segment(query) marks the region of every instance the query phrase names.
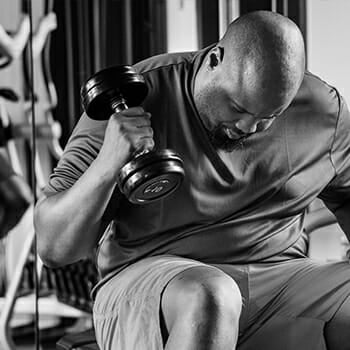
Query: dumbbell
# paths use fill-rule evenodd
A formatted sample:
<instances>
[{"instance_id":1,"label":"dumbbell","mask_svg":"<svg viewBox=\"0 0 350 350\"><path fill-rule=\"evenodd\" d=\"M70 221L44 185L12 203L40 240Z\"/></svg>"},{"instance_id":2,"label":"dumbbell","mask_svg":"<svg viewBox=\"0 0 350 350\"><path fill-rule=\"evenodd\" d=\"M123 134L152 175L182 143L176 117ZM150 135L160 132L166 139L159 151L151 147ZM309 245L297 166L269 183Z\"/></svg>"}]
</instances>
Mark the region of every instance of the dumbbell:
<instances>
[{"instance_id":1,"label":"dumbbell","mask_svg":"<svg viewBox=\"0 0 350 350\"><path fill-rule=\"evenodd\" d=\"M175 151L168 149L156 150L150 150L144 149L136 151L131 160L122 167L117 177L117 183L120 190L128 199L131 203L142 204L162 199L175 191L181 183L184 177L183 161ZM96 120L108 120L113 113L118 113L130 107L139 106L147 95L148 89L146 84L142 75L138 74L131 66L122 65L104 69L96 73L85 82L81 89L81 99L84 110L89 117Z\"/></svg>"}]
</instances>

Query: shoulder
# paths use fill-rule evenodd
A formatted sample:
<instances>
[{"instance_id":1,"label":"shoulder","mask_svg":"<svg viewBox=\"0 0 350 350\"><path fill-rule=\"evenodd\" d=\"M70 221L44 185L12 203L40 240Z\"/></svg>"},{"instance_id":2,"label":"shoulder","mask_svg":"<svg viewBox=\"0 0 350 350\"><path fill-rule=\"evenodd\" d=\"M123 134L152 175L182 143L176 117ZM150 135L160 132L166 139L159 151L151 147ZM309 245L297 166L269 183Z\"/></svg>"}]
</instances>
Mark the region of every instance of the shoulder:
<instances>
[{"instance_id":1,"label":"shoulder","mask_svg":"<svg viewBox=\"0 0 350 350\"><path fill-rule=\"evenodd\" d=\"M184 93L186 90L192 76L193 68L198 56L198 52L183 52L179 53L164 54L151 57L134 65L134 67L144 78L148 88L148 93L145 105L148 109L152 103L157 103L161 95L163 98L173 98L175 93Z\"/></svg>"},{"instance_id":2,"label":"shoulder","mask_svg":"<svg viewBox=\"0 0 350 350\"><path fill-rule=\"evenodd\" d=\"M322 79L308 71L305 74L303 81L295 100L297 102L308 105L310 112L313 112L318 115L332 115L336 118L338 116L341 102L341 97L337 89Z\"/></svg>"},{"instance_id":3,"label":"shoulder","mask_svg":"<svg viewBox=\"0 0 350 350\"><path fill-rule=\"evenodd\" d=\"M134 65L134 67L140 74L147 75L154 73L161 72L165 72L169 69L191 64L197 52L180 52L178 53L174 53L162 54L154 56L139 62Z\"/></svg>"}]
</instances>

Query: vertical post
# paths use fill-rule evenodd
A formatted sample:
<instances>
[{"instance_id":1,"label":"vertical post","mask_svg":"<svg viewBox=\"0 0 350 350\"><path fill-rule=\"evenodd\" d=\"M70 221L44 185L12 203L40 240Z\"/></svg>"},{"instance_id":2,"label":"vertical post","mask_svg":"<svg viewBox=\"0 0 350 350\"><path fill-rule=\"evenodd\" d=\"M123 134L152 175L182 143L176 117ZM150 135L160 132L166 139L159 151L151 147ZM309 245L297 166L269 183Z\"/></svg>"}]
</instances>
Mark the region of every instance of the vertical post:
<instances>
[{"instance_id":1,"label":"vertical post","mask_svg":"<svg viewBox=\"0 0 350 350\"><path fill-rule=\"evenodd\" d=\"M276 12L277 12L277 0L271 0L271 11Z\"/></svg>"},{"instance_id":2,"label":"vertical post","mask_svg":"<svg viewBox=\"0 0 350 350\"><path fill-rule=\"evenodd\" d=\"M73 29L72 22L73 18L71 5L69 0L64 1L65 19L65 24L66 28L65 33L66 48L65 57L65 61L67 72L66 78L67 100L67 112L69 120L68 125L69 130L72 130L75 123L76 109L76 103L74 98L75 94L75 90L74 67L73 41L72 34L73 36Z\"/></svg>"},{"instance_id":3,"label":"vertical post","mask_svg":"<svg viewBox=\"0 0 350 350\"><path fill-rule=\"evenodd\" d=\"M132 20L131 1L129 0L124 0L124 9L125 29L125 57L128 64L132 64L133 62L133 58L132 39L133 38L132 31Z\"/></svg>"},{"instance_id":4,"label":"vertical post","mask_svg":"<svg viewBox=\"0 0 350 350\"><path fill-rule=\"evenodd\" d=\"M288 17L288 0L283 0L283 9L282 7L283 15L287 17Z\"/></svg>"},{"instance_id":5,"label":"vertical post","mask_svg":"<svg viewBox=\"0 0 350 350\"><path fill-rule=\"evenodd\" d=\"M239 0L218 0L219 18L219 37L222 37L231 21L238 17L240 13L240 9Z\"/></svg>"},{"instance_id":6,"label":"vertical post","mask_svg":"<svg viewBox=\"0 0 350 350\"><path fill-rule=\"evenodd\" d=\"M229 10L228 8L228 4L227 0L218 0L219 18L219 37L222 37L227 27L228 21L228 14Z\"/></svg>"},{"instance_id":7,"label":"vertical post","mask_svg":"<svg viewBox=\"0 0 350 350\"><path fill-rule=\"evenodd\" d=\"M100 18L101 18L100 7L101 6L99 1L94 1L93 4L93 27L94 29L93 34L94 48L93 52L94 56L93 65L93 71L95 72L101 69L101 52L102 54L101 46L101 42L100 35L101 31ZM104 42L104 37L103 40Z\"/></svg>"}]
</instances>

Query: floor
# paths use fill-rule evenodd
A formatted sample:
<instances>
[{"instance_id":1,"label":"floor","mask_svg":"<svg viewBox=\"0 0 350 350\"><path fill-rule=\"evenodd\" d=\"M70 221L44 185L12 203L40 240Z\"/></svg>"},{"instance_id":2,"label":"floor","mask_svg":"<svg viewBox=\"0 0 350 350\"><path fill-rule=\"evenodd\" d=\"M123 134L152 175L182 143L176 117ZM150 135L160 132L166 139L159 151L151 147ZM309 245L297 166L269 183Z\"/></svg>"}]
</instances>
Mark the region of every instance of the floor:
<instances>
[{"instance_id":1,"label":"floor","mask_svg":"<svg viewBox=\"0 0 350 350\"><path fill-rule=\"evenodd\" d=\"M76 324L76 319L62 318L59 324L52 328L45 329L40 331L39 335L40 343L39 350L52 350L56 349L56 343L70 328ZM30 324L23 327L15 328L13 335L14 343L15 341L16 350L36 350L35 341L35 333L34 324Z\"/></svg>"}]
</instances>

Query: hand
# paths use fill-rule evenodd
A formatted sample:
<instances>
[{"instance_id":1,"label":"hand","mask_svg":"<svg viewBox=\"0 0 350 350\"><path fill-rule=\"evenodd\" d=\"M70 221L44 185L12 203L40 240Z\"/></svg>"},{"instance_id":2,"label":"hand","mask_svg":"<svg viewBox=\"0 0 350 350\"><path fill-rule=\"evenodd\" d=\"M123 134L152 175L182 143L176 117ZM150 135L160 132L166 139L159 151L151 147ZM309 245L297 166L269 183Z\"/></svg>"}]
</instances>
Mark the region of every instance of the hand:
<instances>
[{"instance_id":1,"label":"hand","mask_svg":"<svg viewBox=\"0 0 350 350\"><path fill-rule=\"evenodd\" d=\"M109 120L106 128L104 141L98 157L104 159L104 162L112 167L116 172L131 158L134 153L144 150L150 150L154 148L153 132L150 121L151 117L150 113L145 112L142 107L133 107L112 115Z\"/></svg>"}]
</instances>

